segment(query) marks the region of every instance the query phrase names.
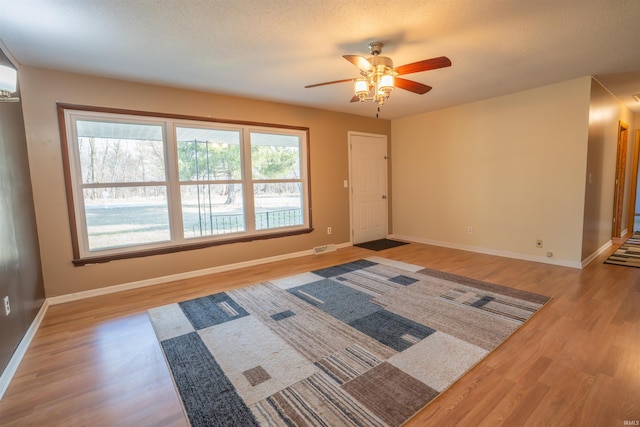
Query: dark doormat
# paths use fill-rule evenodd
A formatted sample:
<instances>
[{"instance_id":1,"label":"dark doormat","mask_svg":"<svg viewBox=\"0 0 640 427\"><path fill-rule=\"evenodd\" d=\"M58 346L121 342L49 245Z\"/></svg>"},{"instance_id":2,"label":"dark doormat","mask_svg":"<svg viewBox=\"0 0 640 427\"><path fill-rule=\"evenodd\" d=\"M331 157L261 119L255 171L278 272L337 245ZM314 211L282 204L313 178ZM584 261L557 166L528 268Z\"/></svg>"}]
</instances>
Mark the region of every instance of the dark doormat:
<instances>
[{"instance_id":1,"label":"dark doormat","mask_svg":"<svg viewBox=\"0 0 640 427\"><path fill-rule=\"evenodd\" d=\"M387 239L380 239L372 241L361 243L354 245L355 246L375 251L379 251L391 248L408 244L407 242L404 242Z\"/></svg>"}]
</instances>

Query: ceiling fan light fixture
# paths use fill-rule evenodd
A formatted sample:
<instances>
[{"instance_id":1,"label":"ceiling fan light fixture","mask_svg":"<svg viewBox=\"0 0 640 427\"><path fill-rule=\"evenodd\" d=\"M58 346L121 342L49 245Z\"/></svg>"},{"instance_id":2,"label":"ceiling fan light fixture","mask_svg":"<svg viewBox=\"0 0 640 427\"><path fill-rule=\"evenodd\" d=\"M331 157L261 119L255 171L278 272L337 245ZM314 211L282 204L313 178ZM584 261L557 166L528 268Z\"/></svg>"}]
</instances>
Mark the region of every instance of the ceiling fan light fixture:
<instances>
[{"instance_id":1,"label":"ceiling fan light fixture","mask_svg":"<svg viewBox=\"0 0 640 427\"><path fill-rule=\"evenodd\" d=\"M369 84L367 80L368 79L360 78L354 80L354 84L355 94L359 95L363 93L364 95L368 94L369 90Z\"/></svg>"},{"instance_id":2,"label":"ceiling fan light fixture","mask_svg":"<svg viewBox=\"0 0 640 427\"><path fill-rule=\"evenodd\" d=\"M393 75L385 73L374 78L376 91L372 99L375 102L380 105L383 105L385 101L389 98L390 94L394 87L394 79Z\"/></svg>"},{"instance_id":3,"label":"ceiling fan light fixture","mask_svg":"<svg viewBox=\"0 0 640 427\"><path fill-rule=\"evenodd\" d=\"M393 90L394 86L394 76L390 74L386 74L381 77L378 87L379 90L386 93L390 93Z\"/></svg>"},{"instance_id":4,"label":"ceiling fan light fixture","mask_svg":"<svg viewBox=\"0 0 640 427\"><path fill-rule=\"evenodd\" d=\"M357 96L360 100L362 102L364 101L369 92L369 83L367 79L364 78L354 79L354 90L355 96Z\"/></svg>"}]
</instances>

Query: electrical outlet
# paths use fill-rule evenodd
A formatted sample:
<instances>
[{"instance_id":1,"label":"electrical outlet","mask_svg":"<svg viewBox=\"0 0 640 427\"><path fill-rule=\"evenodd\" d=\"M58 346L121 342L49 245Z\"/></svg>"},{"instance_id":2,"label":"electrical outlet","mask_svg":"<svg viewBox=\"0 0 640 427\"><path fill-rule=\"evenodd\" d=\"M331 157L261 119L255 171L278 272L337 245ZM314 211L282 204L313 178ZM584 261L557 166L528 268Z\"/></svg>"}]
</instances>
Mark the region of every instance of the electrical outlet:
<instances>
[{"instance_id":1,"label":"electrical outlet","mask_svg":"<svg viewBox=\"0 0 640 427\"><path fill-rule=\"evenodd\" d=\"M543 240L539 239L537 240L536 241L536 247L539 248L543 248Z\"/></svg>"},{"instance_id":2,"label":"electrical outlet","mask_svg":"<svg viewBox=\"0 0 640 427\"><path fill-rule=\"evenodd\" d=\"M5 315L8 316L9 316L11 310L10 308L10 304L9 297L7 296L5 296L4 299Z\"/></svg>"},{"instance_id":3,"label":"electrical outlet","mask_svg":"<svg viewBox=\"0 0 640 427\"><path fill-rule=\"evenodd\" d=\"M327 227L327 234L330 235L332 234L332 227Z\"/></svg>"},{"instance_id":4,"label":"electrical outlet","mask_svg":"<svg viewBox=\"0 0 640 427\"><path fill-rule=\"evenodd\" d=\"M467 231L469 234L473 233L473 229L470 225L467 229Z\"/></svg>"}]
</instances>

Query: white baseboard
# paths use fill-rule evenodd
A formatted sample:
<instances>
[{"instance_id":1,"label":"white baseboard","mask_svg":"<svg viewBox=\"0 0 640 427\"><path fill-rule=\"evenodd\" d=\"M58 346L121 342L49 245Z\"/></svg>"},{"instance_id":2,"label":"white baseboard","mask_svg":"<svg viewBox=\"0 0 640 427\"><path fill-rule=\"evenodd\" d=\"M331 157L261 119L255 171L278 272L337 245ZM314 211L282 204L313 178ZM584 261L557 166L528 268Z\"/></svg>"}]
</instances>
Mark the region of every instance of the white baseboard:
<instances>
[{"instance_id":1,"label":"white baseboard","mask_svg":"<svg viewBox=\"0 0 640 427\"><path fill-rule=\"evenodd\" d=\"M584 268L596 258L600 255L606 251L611 247L613 243L612 240L610 240L607 242L593 253L585 259L582 262L582 268Z\"/></svg>"},{"instance_id":2,"label":"white baseboard","mask_svg":"<svg viewBox=\"0 0 640 427\"><path fill-rule=\"evenodd\" d=\"M55 305L73 301L135 289L169 282L173 281L186 279L248 267L259 265L272 262L301 257L313 254L313 249L275 256L225 265L182 273L116 285L85 291L57 296L49 297L48 300L49 305ZM335 244L337 249L351 246L351 243Z\"/></svg>"},{"instance_id":3,"label":"white baseboard","mask_svg":"<svg viewBox=\"0 0 640 427\"><path fill-rule=\"evenodd\" d=\"M497 256L536 262L574 268L578 269L582 269L582 263L576 261L560 260L552 258L535 256L512 252L459 244L439 241L415 237L393 234L389 237L407 241L426 244L436 246L444 247Z\"/></svg>"},{"instance_id":4,"label":"white baseboard","mask_svg":"<svg viewBox=\"0 0 640 427\"><path fill-rule=\"evenodd\" d=\"M77 300L129 290L184 279L259 265L272 262L315 254L312 248L308 250L231 264L155 278L106 287L92 290L47 298L14 353L7 366L0 376L0 400L1 400L18 368L47 311L49 306ZM336 249L352 246L350 242L335 245Z\"/></svg>"},{"instance_id":5,"label":"white baseboard","mask_svg":"<svg viewBox=\"0 0 640 427\"><path fill-rule=\"evenodd\" d=\"M8 364L0 376L0 400L2 399L25 354L47 311L50 304L45 300L35 318L10 359Z\"/></svg>"}]
</instances>

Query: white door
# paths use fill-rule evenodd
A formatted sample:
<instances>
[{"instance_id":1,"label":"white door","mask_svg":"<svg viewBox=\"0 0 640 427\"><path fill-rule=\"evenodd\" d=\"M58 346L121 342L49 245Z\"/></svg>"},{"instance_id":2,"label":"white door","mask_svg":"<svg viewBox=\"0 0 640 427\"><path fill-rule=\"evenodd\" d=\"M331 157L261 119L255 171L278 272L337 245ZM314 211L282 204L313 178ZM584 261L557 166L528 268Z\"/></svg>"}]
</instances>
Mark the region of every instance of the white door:
<instances>
[{"instance_id":1,"label":"white door","mask_svg":"<svg viewBox=\"0 0 640 427\"><path fill-rule=\"evenodd\" d=\"M351 211L352 243L356 244L381 239L387 237L388 209L387 186L387 135L380 135L349 132L350 173L351 191L350 197Z\"/></svg>"}]
</instances>

